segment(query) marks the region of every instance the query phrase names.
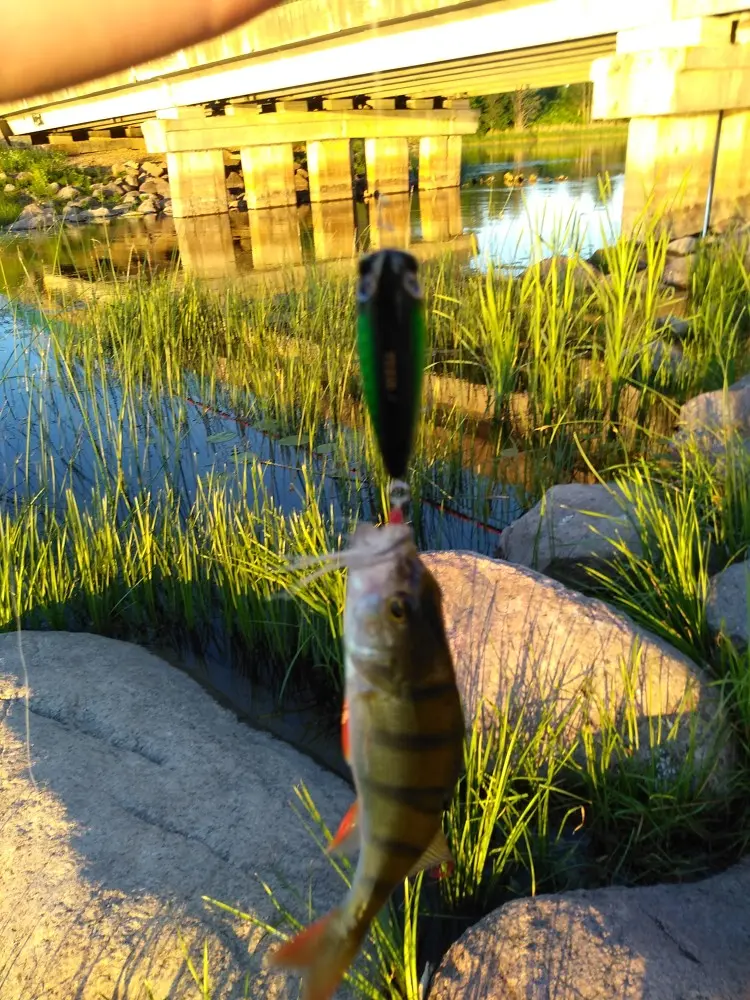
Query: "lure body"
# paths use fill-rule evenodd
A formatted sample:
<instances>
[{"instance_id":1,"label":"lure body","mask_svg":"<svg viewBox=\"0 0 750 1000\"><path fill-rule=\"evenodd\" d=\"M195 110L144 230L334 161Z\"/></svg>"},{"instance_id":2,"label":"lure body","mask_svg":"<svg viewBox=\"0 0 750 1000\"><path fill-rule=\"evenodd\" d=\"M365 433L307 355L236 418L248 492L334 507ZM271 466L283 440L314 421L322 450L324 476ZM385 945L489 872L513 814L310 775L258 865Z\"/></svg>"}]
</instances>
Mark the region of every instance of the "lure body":
<instances>
[{"instance_id":1,"label":"lure body","mask_svg":"<svg viewBox=\"0 0 750 1000\"><path fill-rule=\"evenodd\" d=\"M359 264L357 342L366 403L387 472L393 479L404 480L412 447L420 407L426 348L426 329L422 291L418 279L417 259L404 251L382 250L362 258Z\"/></svg>"}]
</instances>

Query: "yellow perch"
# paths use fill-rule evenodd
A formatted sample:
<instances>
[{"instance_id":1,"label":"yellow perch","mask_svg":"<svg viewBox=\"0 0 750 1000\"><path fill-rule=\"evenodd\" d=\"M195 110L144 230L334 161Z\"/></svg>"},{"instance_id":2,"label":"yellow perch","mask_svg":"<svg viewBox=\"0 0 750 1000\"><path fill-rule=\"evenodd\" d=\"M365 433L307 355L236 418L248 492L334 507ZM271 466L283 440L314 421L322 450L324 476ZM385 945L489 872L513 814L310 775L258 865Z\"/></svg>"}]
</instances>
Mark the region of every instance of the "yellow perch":
<instances>
[{"instance_id":1,"label":"yellow perch","mask_svg":"<svg viewBox=\"0 0 750 1000\"><path fill-rule=\"evenodd\" d=\"M441 827L442 813L451 796L463 764L464 720L443 620L439 585L419 558L409 525L391 523L382 527L359 525L347 552L330 558L349 567L344 624L350 762L357 794L355 830L361 850L351 887L341 905L272 953L270 965L304 969L303 1000L329 1000L360 948L369 926L397 886L409 875L452 859Z\"/></svg>"}]
</instances>

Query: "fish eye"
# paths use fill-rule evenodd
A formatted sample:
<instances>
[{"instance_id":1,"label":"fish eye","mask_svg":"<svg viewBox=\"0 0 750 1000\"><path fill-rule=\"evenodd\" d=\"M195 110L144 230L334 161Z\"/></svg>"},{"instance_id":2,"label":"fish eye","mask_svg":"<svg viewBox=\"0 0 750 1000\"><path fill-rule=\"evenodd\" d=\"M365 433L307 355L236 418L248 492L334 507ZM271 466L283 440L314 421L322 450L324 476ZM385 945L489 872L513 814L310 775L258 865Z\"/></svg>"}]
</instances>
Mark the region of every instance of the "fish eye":
<instances>
[{"instance_id":1,"label":"fish eye","mask_svg":"<svg viewBox=\"0 0 750 1000\"><path fill-rule=\"evenodd\" d=\"M403 285L405 290L413 297L417 299L422 299L423 295L421 286L416 275L411 271L405 271L403 279Z\"/></svg>"},{"instance_id":2,"label":"fish eye","mask_svg":"<svg viewBox=\"0 0 750 1000\"><path fill-rule=\"evenodd\" d=\"M363 275L360 280L357 290L357 298L359 302L365 302L374 294L377 284L375 276L371 271Z\"/></svg>"},{"instance_id":3,"label":"fish eye","mask_svg":"<svg viewBox=\"0 0 750 1000\"><path fill-rule=\"evenodd\" d=\"M406 602L401 597L395 597L390 600L388 607L388 611L389 615L394 621L401 622L406 619L407 613Z\"/></svg>"}]
</instances>

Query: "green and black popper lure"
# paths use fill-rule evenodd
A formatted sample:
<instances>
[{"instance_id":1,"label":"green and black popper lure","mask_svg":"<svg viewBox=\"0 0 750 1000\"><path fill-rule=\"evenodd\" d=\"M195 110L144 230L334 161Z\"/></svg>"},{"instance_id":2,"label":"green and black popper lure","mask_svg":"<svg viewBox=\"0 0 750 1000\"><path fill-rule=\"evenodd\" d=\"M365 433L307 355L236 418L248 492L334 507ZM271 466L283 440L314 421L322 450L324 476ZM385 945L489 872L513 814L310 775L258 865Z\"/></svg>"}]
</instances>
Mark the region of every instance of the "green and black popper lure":
<instances>
[{"instance_id":1,"label":"green and black popper lure","mask_svg":"<svg viewBox=\"0 0 750 1000\"><path fill-rule=\"evenodd\" d=\"M411 254L398 250L382 250L363 257L359 263L359 281L357 291L357 342L365 399L385 467L390 477L391 521L402 521L410 490L405 480L421 403L426 347L426 328L423 295L418 276L418 262Z\"/></svg>"}]
</instances>

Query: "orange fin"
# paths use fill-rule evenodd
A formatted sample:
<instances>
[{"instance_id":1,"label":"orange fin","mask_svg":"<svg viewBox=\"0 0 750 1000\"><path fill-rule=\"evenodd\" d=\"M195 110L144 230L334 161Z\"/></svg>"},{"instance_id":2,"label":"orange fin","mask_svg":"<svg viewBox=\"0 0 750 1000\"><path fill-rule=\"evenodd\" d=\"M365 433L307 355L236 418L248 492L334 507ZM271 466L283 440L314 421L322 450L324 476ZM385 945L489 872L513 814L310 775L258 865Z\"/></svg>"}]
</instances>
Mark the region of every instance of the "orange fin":
<instances>
[{"instance_id":1,"label":"orange fin","mask_svg":"<svg viewBox=\"0 0 750 1000\"><path fill-rule=\"evenodd\" d=\"M350 761L349 719L349 710L348 701L344 699L342 711L341 726L341 743L343 756L348 765Z\"/></svg>"},{"instance_id":2,"label":"orange fin","mask_svg":"<svg viewBox=\"0 0 750 1000\"><path fill-rule=\"evenodd\" d=\"M301 931L291 940L282 945L268 957L267 962L272 967L300 968L304 970L302 996L303 1000L331 1000L345 973L359 950L362 934L341 931L340 910L335 910Z\"/></svg>"},{"instance_id":3,"label":"orange fin","mask_svg":"<svg viewBox=\"0 0 750 1000\"><path fill-rule=\"evenodd\" d=\"M302 930L293 938L282 945L269 956L269 964L273 966L281 966L295 968L303 968L313 964L319 953L320 942L333 916L333 911Z\"/></svg>"},{"instance_id":4,"label":"orange fin","mask_svg":"<svg viewBox=\"0 0 750 1000\"><path fill-rule=\"evenodd\" d=\"M434 838L424 853L409 872L410 876L414 876L423 870L429 869L440 868L444 863L455 864L453 857L443 832L441 828L439 828Z\"/></svg>"},{"instance_id":5,"label":"orange fin","mask_svg":"<svg viewBox=\"0 0 750 1000\"><path fill-rule=\"evenodd\" d=\"M326 849L326 853L346 853L357 848L360 840L358 818L358 803L356 799L344 816L332 840Z\"/></svg>"}]
</instances>

